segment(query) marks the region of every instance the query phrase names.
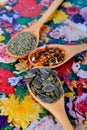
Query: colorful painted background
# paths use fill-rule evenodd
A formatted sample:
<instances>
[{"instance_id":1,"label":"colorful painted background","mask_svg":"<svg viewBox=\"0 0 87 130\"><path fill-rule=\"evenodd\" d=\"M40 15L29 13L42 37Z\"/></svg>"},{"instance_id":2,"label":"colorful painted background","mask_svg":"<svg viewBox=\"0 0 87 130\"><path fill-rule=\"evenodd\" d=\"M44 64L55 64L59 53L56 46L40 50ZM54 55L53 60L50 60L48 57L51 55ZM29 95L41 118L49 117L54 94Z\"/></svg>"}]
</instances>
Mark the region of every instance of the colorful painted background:
<instances>
[{"instance_id":1,"label":"colorful painted background","mask_svg":"<svg viewBox=\"0 0 87 130\"><path fill-rule=\"evenodd\" d=\"M19 59L13 58L8 55L6 51L6 45L9 40L18 32L19 32L23 29L28 27L42 16L45 10L49 7L53 0L0 0L0 130L57 130L63 130L63 129L59 122L44 108L33 99L30 95L26 85L26 76L29 69L31 68L28 59ZM50 18L46 22L41 29L40 34L40 40L38 46L42 46L46 44L63 44L70 45L87 44L87 0L65 0L63 3ZM62 66L56 69L58 72L58 76L62 83L64 90L65 109L68 117L75 130L87 130L87 51L79 53L72 58L66 63Z\"/></svg>"}]
</instances>

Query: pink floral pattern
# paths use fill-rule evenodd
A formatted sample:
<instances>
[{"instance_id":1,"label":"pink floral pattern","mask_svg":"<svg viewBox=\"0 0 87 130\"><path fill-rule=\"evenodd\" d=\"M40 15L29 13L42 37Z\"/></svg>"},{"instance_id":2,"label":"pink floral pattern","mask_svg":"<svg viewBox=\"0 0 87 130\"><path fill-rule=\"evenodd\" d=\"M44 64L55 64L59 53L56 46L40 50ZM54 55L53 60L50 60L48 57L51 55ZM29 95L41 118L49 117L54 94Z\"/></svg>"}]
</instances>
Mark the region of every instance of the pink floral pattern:
<instances>
[{"instance_id":1,"label":"pink floral pattern","mask_svg":"<svg viewBox=\"0 0 87 130\"><path fill-rule=\"evenodd\" d=\"M59 129L60 130L64 130L59 122L56 121L56 124L55 121L54 122L51 116L47 116L43 118L39 121L32 122L31 125L25 130L49 130L47 129L55 130Z\"/></svg>"},{"instance_id":2,"label":"pink floral pattern","mask_svg":"<svg viewBox=\"0 0 87 130\"><path fill-rule=\"evenodd\" d=\"M49 7L53 0L41 0L41 5L44 6Z\"/></svg>"},{"instance_id":3,"label":"pink floral pattern","mask_svg":"<svg viewBox=\"0 0 87 130\"><path fill-rule=\"evenodd\" d=\"M50 31L50 36L56 39L60 38L61 37L60 32L58 28L54 29L51 33Z\"/></svg>"},{"instance_id":4,"label":"pink floral pattern","mask_svg":"<svg viewBox=\"0 0 87 130\"><path fill-rule=\"evenodd\" d=\"M77 118L75 119L79 121L82 120L86 120L87 114L87 94L85 93L83 93L82 96L75 96L71 98L70 99L68 104L67 102L67 106L69 110L70 115L74 117L75 118Z\"/></svg>"},{"instance_id":5,"label":"pink floral pattern","mask_svg":"<svg viewBox=\"0 0 87 130\"><path fill-rule=\"evenodd\" d=\"M74 15L80 12L80 8L75 6L71 6L71 7L66 8L66 10L65 10L67 14L72 15Z\"/></svg>"},{"instance_id":6,"label":"pink floral pattern","mask_svg":"<svg viewBox=\"0 0 87 130\"><path fill-rule=\"evenodd\" d=\"M33 1L29 0L24 0L26 1L19 0L19 1L15 7L14 6L14 10L18 11L20 14L20 16L27 17L31 17L35 18L35 17L39 16L42 10L42 6L39 4L37 4L36 0L31 0ZM23 8L23 12L22 10ZM27 3L28 3L28 4L27 5Z\"/></svg>"},{"instance_id":7,"label":"pink floral pattern","mask_svg":"<svg viewBox=\"0 0 87 130\"><path fill-rule=\"evenodd\" d=\"M80 24L78 25L74 23L69 20L65 22L65 25L60 27L61 28L56 28L51 31L50 34L51 37L56 39L63 38L64 40L69 42L78 40L79 39L86 38L87 36L87 32L86 34L87 30L85 30L83 29L86 28L87 29L87 27L84 25Z\"/></svg>"},{"instance_id":8,"label":"pink floral pattern","mask_svg":"<svg viewBox=\"0 0 87 130\"><path fill-rule=\"evenodd\" d=\"M7 63L8 63L14 62L18 59L10 57L7 53L6 49L6 45L1 45L0 48L0 62Z\"/></svg>"},{"instance_id":9,"label":"pink floral pattern","mask_svg":"<svg viewBox=\"0 0 87 130\"><path fill-rule=\"evenodd\" d=\"M80 12L80 13L87 22L87 7L85 7L81 9Z\"/></svg>"},{"instance_id":10,"label":"pink floral pattern","mask_svg":"<svg viewBox=\"0 0 87 130\"><path fill-rule=\"evenodd\" d=\"M8 78L16 76L13 74L13 73L6 69L0 68L0 92L2 92L6 94L8 96L10 94L16 93L15 92L14 86L11 86L8 82Z\"/></svg>"}]
</instances>

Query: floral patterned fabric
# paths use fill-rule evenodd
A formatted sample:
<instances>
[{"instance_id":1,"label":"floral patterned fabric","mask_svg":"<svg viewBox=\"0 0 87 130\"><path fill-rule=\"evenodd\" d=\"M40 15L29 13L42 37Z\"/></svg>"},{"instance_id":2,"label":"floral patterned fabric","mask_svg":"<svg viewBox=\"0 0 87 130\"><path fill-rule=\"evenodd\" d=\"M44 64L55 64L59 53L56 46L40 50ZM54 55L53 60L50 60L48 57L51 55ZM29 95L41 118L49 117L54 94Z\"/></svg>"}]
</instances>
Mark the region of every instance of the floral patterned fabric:
<instances>
[{"instance_id":1,"label":"floral patterned fabric","mask_svg":"<svg viewBox=\"0 0 87 130\"><path fill-rule=\"evenodd\" d=\"M0 130L49 130L47 129L54 130L63 130L61 124L56 120L54 116L34 100L30 95L26 85L26 76L28 71L31 67L29 62L27 58L21 59L12 58L7 54L6 49L6 45L11 38L18 32L28 27L42 16L45 10L49 7L53 0L0 0ZM40 30L40 40L38 46L42 46L46 44L55 44L70 45L87 44L87 0L65 0L59 8L50 17ZM66 63L60 67L54 69L58 72L58 76L62 83L64 91L65 110L69 119L75 130L87 130L87 50L78 54L73 57Z\"/></svg>"}]
</instances>

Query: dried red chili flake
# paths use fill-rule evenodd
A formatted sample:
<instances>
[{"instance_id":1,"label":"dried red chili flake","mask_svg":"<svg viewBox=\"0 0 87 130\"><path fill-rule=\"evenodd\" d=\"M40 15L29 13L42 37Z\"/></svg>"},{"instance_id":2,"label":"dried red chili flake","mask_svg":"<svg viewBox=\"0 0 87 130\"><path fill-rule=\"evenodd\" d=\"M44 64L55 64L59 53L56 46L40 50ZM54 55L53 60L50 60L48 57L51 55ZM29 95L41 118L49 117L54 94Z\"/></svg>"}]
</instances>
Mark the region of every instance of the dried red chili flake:
<instances>
[{"instance_id":1,"label":"dried red chili flake","mask_svg":"<svg viewBox=\"0 0 87 130\"><path fill-rule=\"evenodd\" d=\"M60 63L64 60L65 56L65 51L60 49L61 48L58 48L54 47L56 48L51 47L53 48L46 47L46 48L35 52L33 55L32 53L31 60L35 65L52 66L54 66Z\"/></svg>"}]
</instances>

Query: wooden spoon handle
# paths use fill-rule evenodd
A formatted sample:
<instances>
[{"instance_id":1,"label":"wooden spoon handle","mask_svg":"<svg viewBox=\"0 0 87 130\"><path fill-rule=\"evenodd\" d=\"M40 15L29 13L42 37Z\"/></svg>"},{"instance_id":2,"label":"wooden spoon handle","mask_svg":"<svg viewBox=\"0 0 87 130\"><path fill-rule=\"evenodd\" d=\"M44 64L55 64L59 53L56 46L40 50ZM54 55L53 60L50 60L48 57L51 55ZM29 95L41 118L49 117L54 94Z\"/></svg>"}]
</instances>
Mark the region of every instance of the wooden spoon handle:
<instances>
[{"instance_id":1,"label":"wooden spoon handle","mask_svg":"<svg viewBox=\"0 0 87 130\"><path fill-rule=\"evenodd\" d=\"M54 108L54 112L52 109L51 111L55 117L59 120L64 129L65 130L74 130L71 124L72 123L70 123L64 108L64 97L61 97L57 103L58 103L55 108L55 105Z\"/></svg>"},{"instance_id":2,"label":"wooden spoon handle","mask_svg":"<svg viewBox=\"0 0 87 130\"><path fill-rule=\"evenodd\" d=\"M71 124L70 123L68 118L64 109L64 95L62 95L60 99L56 102L52 103L45 103L43 102L33 94L27 82L27 86L30 93L34 99L44 107L56 117L56 119L58 119L63 127L64 129L65 130L74 130Z\"/></svg>"},{"instance_id":3,"label":"wooden spoon handle","mask_svg":"<svg viewBox=\"0 0 87 130\"><path fill-rule=\"evenodd\" d=\"M62 125L64 129L65 130L74 130L74 129L70 123L68 118L66 114L64 109L60 106L60 107L56 110L60 112L56 114L55 117L59 120Z\"/></svg>"},{"instance_id":4,"label":"wooden spoon handle","mask_svg":"<svg viewBox=\"0 0 87 130\"><path fill-rule=\"evenodd\" d=\"M87 44L83 44L81 45L75 45L71 46L72 48L72 52L74 55L79 53L83 51L86 51L87 49Z\"/></svg>"},{"instance_id":5,"label":"wooden spoon handle","mask_svg":"<svg viewBox=\"0 0 87 130\"><path fill-rule=\"evenodd\" d=\"M67 55L66 58L67 56L66 60L68 60L74 56L79 53L87 50L87 44L83 44L81 45L70 45L72 46L68 45L64 45L66 46L64 47L67 53Z\"/></svg>"},{"instance_id":6,"label":"wooden spoon handle","mask_svg":"<svg viewBox=\"0 0 87 130\"><path fill-rule=\"evenodd\" d=\"M49 17L59 6L64 0L54 0L50 6L47 10L46 12L45 10L45 12L41 18L35 23L36 27L38 26L39 30L41 27Z\"/></svg>"}]
</instances>

